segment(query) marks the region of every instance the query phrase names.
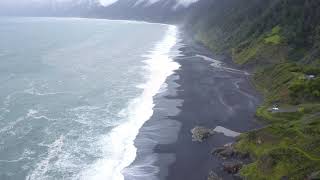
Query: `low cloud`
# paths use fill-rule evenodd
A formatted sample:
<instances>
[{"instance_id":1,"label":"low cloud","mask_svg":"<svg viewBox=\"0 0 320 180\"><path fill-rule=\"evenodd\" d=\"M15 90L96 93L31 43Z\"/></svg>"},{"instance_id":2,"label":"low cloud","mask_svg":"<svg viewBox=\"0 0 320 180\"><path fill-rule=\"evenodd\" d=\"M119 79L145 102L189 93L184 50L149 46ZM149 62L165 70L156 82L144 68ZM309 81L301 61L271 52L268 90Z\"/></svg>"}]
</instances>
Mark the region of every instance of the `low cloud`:
<instances>
[{"instance_id":1,"label":"low cloud","mask_svg":"<svg viewBox=\"0 0 320 180\"><path fill-rule=\"evenodd\" d=\"M198 1L199 0L175 0L178 2L176 3L182 6L185 6L186 7Z\"/></svg>"},{"instance_id":2,"label":"low cloud","mask_svg":"<svg viewBox=\"0 0 320 180\"><path fill-rule=\"evenodd\" d=\"M116 3L118 1L122 1L120 0L0 0L0 8L3 7L13 7L17 6L18 7L32 5L60 4L67 3L72 3L76 4L83 3L99 3L104 6L109 6L112 4ZM181 6L182 6L186 7L193 3L197 2L199 0L175 0L176 2L176 7ZM149 4L153 4L160 1L166 2L168 0L133 0L131 1L136 1L136 4L144 3Z\"/></svg>"},{"instance_id":3,"label":"low cloud","mask_svg":"<svg viewBox=\"0 0 320 180\"><path fill-rule=\"evenodd\" d=\"M108 6L118 1L119 0L100 0L100 4L104 6Z\"/></svg>"},{"instance_id":4,"label":"low cloud","mask_svg":"<svg viewBox=\"0 0 320 180\"><path fill-rule=\"evenodd\" d=\"M198 1L200 0L175 0L176 2L176 7L181 6L187 7L193 3L197 2ZM136 1L136 5L143 3L149 4L149 5L162 1L164 2L168 0L134 0L132 1ZM118 1L122 1L120 0L99 0L101 4L101 5L106 6L108 6Z\"/></svg>"}]
</instances>

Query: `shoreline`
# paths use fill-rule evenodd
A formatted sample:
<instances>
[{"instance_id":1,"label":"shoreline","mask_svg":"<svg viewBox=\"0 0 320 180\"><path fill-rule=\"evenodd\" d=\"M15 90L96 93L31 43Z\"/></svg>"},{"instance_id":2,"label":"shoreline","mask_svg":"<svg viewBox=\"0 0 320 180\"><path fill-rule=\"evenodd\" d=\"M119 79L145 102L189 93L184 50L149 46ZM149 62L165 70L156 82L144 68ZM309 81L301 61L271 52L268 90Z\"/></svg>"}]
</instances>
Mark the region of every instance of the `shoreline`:
<instances>
[{"instance_id":1,"label":"shoreline","mask_svg":"<svg viewBox=\"0 0 320 180\"><path fill-rule=\"evenodd\" d=\"M167 91L156 95L153 100L155 105L153 116L144 124L135 140L135 145L137 148L137 155L135 161L127 168L123 170L125 179L131 180L140 179L138 180L148 179L173 180L182 179L186 180L203 179L207 179L208 175L211 170L215 171L218 175L224 179L233 179L233 177L223 171L221 165L222 161L216 157L212 156L209 152L213 149L235 141L234 137L224 135L220 133L213 136L201 143L192 141L191 129L197 126L203 126L209 128L223 130L227 129L230 132L245 132L262 126L255 120L254 116L256 108L261 101L261 98L249 81L248 74L239 72L245 72L230 63L230 60L222 57L216 57L206 48L202 45L196 43L182 34L182 41L183 47L179 47L180 55L173 59L182 66L166 79ZM208 60L207 58L216 59L223 59L216 67L216 63Z\"/></svg>"}]
</instances>

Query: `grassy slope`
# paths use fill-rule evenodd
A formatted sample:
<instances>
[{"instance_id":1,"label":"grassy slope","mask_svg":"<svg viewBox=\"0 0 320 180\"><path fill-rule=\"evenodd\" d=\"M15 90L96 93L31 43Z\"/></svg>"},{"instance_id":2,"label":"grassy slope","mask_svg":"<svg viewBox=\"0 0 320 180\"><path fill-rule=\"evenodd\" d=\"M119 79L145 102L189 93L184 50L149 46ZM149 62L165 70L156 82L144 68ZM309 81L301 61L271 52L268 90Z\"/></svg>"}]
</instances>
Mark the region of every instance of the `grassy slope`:
<instances>
[{"instance_id":1,"label":"grassy slope","mask_svg":"<svg viewBox=\"0 0 320 180\"><path fill-rule=\"evenodd\" d=\"M265 96L265 101L257 111L256 116L262 120L267 121L269 125L265 128L244 134L240 139L237 145L238 150L250 153L255 161L241 169L241 175L248 179L257 180L261 179L272 180L286 177L299 180L304 179L314 172L320 172L320 101L319 96L313 96L320 89L319 85L313 85L311 89L308 84L314 84L320 80L304 80L307 66L320 68L320 14L320 0L270 0L266 1L256 0L229 0L212 7L206 5L201 11L205 13L211 8L210 15L204 19L198 19L194 16L190 28L196 33L195 38L206 45L215 52L230 53L236 63L246 66L254 67L256 72L253 78L256 87ZM295 112L272 113L267 110L275 104L279 104L280 109L296 109ZM301 80L303 85L299 86L299 92L292 96L292 86Z\"/></svg>"},{"instance_id":2,"label":"grassy slope","mask_svg":"<svg viewBox=\"0 0 320 180\"><path fill-rule=\"evenodd\" d=\"M267 121L269 125L262 129L244 134L237 144L237 149L243 152L250 152L256 161L246 166L241 170L241 174L248 179L279 179L285 176L290 178L299 180L307 177L314 172L320 171L320 102L315 101L311 102L307 100L296 103L290 95L290 91L288 87L297 79L301 77L302 72L291 72L290 69L295 66L289 63L282 63L262 70L255 75L254 80L257 87L265 96L265 102L257 111L256 116L262 120ZM275 101L281 109L296 109L296 112L271 113L268 110Z\"/></svg>"}]
</instances>

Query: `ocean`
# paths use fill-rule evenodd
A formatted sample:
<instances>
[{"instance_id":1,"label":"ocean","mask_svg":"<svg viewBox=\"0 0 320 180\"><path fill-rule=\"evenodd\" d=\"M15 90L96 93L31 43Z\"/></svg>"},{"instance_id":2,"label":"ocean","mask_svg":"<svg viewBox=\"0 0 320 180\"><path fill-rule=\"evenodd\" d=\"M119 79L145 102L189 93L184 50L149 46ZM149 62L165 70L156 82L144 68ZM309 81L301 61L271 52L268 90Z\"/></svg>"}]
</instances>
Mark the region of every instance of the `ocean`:
<instances>
[{"instance_id":1,"label":"ocean","mask_svg":"<svg viewBox=\"0 0 320 180\"><path fill-rule=\"evenodd\" d=\"M0 180L31 180L71 180L75 179L92 180L123 180L122 170L134 161L137 149L134 145L134 141L142 125L152 116L154 104L153 97L158 93L166 90L166 78L179 68L179 64L172 60L176 54L173 49L179 41L179 30L174 26L141 22L72 18L9 18L1 17L0 22L0 142Z\"/></svg>"}]
</instances>

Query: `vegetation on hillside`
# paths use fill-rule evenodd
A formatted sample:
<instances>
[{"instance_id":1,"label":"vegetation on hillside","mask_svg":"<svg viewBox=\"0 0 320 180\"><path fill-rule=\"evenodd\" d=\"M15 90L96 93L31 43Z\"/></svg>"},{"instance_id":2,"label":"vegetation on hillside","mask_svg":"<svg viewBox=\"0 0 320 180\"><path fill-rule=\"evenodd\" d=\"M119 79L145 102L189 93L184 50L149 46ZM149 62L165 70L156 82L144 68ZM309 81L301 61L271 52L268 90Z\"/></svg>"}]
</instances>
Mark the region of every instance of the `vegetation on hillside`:
<instances>
[{"instance_id":1,"label":"vegetation on hillside","mask_svg":"<svg viewBox=\"0 0 320 180\"><path fill-rule=\"evenodd\" d=\"M256 115L259 119L266 121L269 124L264 128L244 134L240 139L236 146L239 151L244 152L248 152L252 155L254 162L246 166L241 170L241 174L248 179L280 179L285 177L291 179L296 179L298 180L307 178L314 174L320 175L320 102L317 96L314 96L312 89L317 85L319 91L319 78L309 79L303 70L305 69L303 65L298 65L290 63L283 63L271 67L265 68L255 74L254 81L257 87L265 96L265 101L263 105L258 108ZM300 97L291 95L297 93L293 87L302 80L306 85L298 89L304 94ZM279 110L271 109L275 104Z\"/></svg>"},{"instance_id":2,"label":"vegetation on hillside","mask_svg":"<svg viewBox=\"0 0 320 180\"><path fill-rule=\"evenodd\" d=\"M254 161L242 168L241 175L249 180L272 179L303 179L320 178L320 0L232 0L220 1L200 1L192 14L187 18L186 29L190 29L195 35L195 39L202 42L216 53L226 53L232 55L233 60L238 64L252 68L255 72L253 81L257 88L265 96L265 101L258 109L256 115L259 119L266 121L268 125L264 128L243 134L236 146L239 151L250 153ZM202 14L210 14L205 16Z\"/></svg>"},{"instance_id":3,"label":"vegetation on hillside","mask_svg":"<svg viewBox=\"0 0 320 180\"><path fill-rule=\"evenodd\" d=\"M186 28L195 33L195 38L204 43L215 52L233 52L236 61L246 63L249 61L262 61L265 65L274 59L256 52L263 47L272 52L281 51L287 60L298 61L302 61L306 63L310 63L320 58L319 46L320 48L320 1L316 0L236 0L219 1L215 0L210 3L204 0L203 5L199 4L187 19ZM249 54L244 57L240 54ZM240 60L236 57L244 58Z\"/></svg>"}]
</instances>

